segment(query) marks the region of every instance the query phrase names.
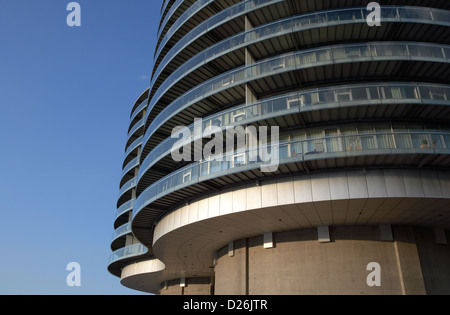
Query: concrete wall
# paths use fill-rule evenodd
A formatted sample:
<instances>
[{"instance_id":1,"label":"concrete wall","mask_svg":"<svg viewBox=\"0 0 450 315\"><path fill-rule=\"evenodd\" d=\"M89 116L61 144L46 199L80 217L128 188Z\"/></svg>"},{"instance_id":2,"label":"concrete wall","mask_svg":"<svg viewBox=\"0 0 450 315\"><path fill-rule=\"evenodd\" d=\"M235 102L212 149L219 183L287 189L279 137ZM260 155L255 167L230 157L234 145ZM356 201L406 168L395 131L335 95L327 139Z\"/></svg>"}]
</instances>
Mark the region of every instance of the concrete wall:
<instances>
[{"instance_id":1,"label":"concrete wall","mask_svg":"<svg viewBox=\"0 0 450 315\"><path fill-rule=\"evenodd\" d=\"M208 278L189 278L184 281L184 286L180 285L180 279L169 281L163 286L160 292L161 295L211 295L211 280Z\"/></svg>"},{"instance_id":2,"label":"concrete wall","mask_svg":"<svg viewBox=\"0 0 450 315\"><path fill-rule=\"evenodd\" d=\"M423 272L427 294L433 295L434 294L450 294L450 244L438 244L433 229L416 228L415 232L419 254ZM450 233L446 230L446 240L450 240Z\"/></svg>"},{"instance_id":3,"label":"concrete wall","mask_svg":"<svg viewBox=\"0 0 450 315\"><path fill-rule=\"evenodd\" d=\"M450 247L436 244L432 229L415 229L411 227L393 227L389 241L389 231L378 226L330 227L330 242L322 243L318 241L317 229L298 230L273 234L274 248L263 249L263 235L235 242L234 256L229 255L228 247L219 251L215 273L215 293L219 295L230 294L268 295L279 294L415 294L450 293L448 284L450 255ZM370 262L377 262L381 268L381 286L369 287L366 280L372 271L366 269Z\"/></svg>"}]
</instances>

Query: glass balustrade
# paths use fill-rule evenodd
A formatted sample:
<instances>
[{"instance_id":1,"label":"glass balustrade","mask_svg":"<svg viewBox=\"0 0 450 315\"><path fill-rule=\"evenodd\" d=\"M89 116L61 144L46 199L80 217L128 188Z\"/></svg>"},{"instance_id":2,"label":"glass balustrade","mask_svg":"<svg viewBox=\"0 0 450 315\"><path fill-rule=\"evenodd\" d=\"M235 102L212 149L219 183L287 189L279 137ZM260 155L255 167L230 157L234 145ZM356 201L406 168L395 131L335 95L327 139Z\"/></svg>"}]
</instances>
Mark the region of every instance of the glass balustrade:
<instances>
[{"instance_id":1,"label":"glass balustrade","mask_svg":"<svg viewBox=\"0 0 450 315\"><path fill-rule=\"evenodd\" d=\"M128 222L120 227L114 231L113 235L112 240L113 241L122 236L132 233L132 226L131 222Z\"/></svg>"},{"instance_id":2,"label":"glass balustrade","mask_svg":"<svg viewBox=\"0 0 450 315\"><path fill-rule=\"evenodd\" d=\"M129 132L127 138L127 142L130 138L136 131L144 126L144 118L141 119L137 122L135 124Z\"/></svg>"},{"instance_id":3,"label":"glass balustrade","mask_svg":"<svg viewBox=\"0 0 450 315\"><path fill-rule=\"evenodd\" d=\"M145 255L148 251L147 247L141 244L137 244L129 246L120 249L112 253L112 254L109 259L109 265L120 260L123 260L129 258Z\"/></svg>"},{"instance_id":4,"label":"glass balustrade","mask_svg":"<svg viewBox=\"0 0 450 315\"><path fill-rule=\"evenodd\" d=\"M152 121L144 136L143 143L144 148L151 135L169 119L193 104L208 96L249 81L290 71L305 69L322 65L341 63L399 59L404 60L411 60L413 57L418 60L450 63L450 50L448 46L434 44L407 42L374 42L376 43L353 44L324 47L290 53L261 61L246 67L241 67L223 74L204 82L173 101Z\"/></svg>"},{"instance_id":5,"label":"glass balustrade","mask_svg":"<svg viewBox=\"0 0 450 315\"><path fill-rule=\"evenodd\" d=\"M284 0L247 0L221 11L198 25L192 30L181 38L170 50L164 57L160 64L159 64L150 86L153 86L156 79L171 59L175 56L188 45L204 34L234 18L241 16L249 12L274 3L282 2ZM155 60L157 59L165 45L170 38L182 24L186 22L195 12L189 12L186 14L181 16L175 23L176 23L166 35L160 45L158 50L155 55ZM203 6L213 1L201 1L199 5Z\"/></svg>"},{"instance_id":6,"label":"glass balustrade","mask_svg":"<svg viewBox=\"0 0 450 315\"><path fill-rule=\"evenodd\" d=\"M142 142L143 136L141 136L135 140L127 149L124 156L124 159L134 150L142 144Z\"/></svg>"},{"instance_id":7,"label":"glass balustrade","mask_svg":"<svg viewBox=\"0 0 450 315\"><path fill-rule=\"evenodd\" d=\"M223 130L229 126L246 125L262 120L296 113L323 109L356 106L365 106L381 104L396 104L400 103L413 104L423 104L450 105L450 86L444 85L421 83L400 83L391 82L387 83L375 83L338 86L293 92L262 100L249 105L243 104L202 119L202 125L199 132L194 132L194 124L190 124L188 128L193 136L191 141L210 136L206 129L217 126ZM166 138L153 149L146 157L139 170L138 180L155 164L162 158L181 148L175 145L180 139Z\"/></svg>"},{"instance_id":8,"label":"glass balustrade","mask_svg":"<svg viewBox=\"0 0 450 315\"><path fill-rule=\"evenodd\" d=\"M130 119L130 124L138 114L147 106L148 100L149 99L147 99L143 101L133 112Z\"/></svg>"},{"instance_id":9,"label":"glass balustrade","mask_svg":"<svg viewBox=\"0 0 450 315\"><path fill-rule=\"evenodd\" d=\"M167 23L174 13L184 1L185 0L176 0L169 10L164 18L163 23L162 21L161 25L158 30L157 37L155 38L159 39L164 28L166 27ZM168 1L165 5L163 10L162 13L164 12L166 7L167 7ZM181 19L186 12L186 11L180 17Z\"/></svg>"},{"instance_id":10,"label":"glass balustrade","mask_svg":"<svg viewBox=\"0 0 450 315\"><path fill-rule=\"evenodd\" d=\"M180 27L188 20L202 9L214 1L215 0L199 0L194 3L172 24L170 28L166 33L160 43L157 47L157 51L156 56L158 56L161 51L163 47L167 42ZM161 27L158 32L157 37L159 40L161 33L165 27L168 21L172 16L173 14L180 6L185 0L177 0L172 6L165 18L163 22Z\"/></svg>"},{"instance_id":11,"label":"glass balustrade","mask_svg":"<svg viewBox=\"0 0 450 315\"><path fill-rule=\"evenodd\" d=\"M135 199L131 199L122 205L117 209L116 215L116 219L118 218L125 213L132 210L135 202Z\"/></svg>"},{"instance_id":12,"label":"glass balustrade","mask_svg":"<svg viewBox=\"0 0 450 315\"><path fill-rule=\"evenodd\" d=\"M122 178L130 171L136 167L139 166L139 162L140 156L138 156L135 158L127 164L124 168L122 172L122 174L121 178Z\"/></svg>"},{"instance_id":13,"label":"glass balustrade","mask_svg":"<svg viewBox=\"0 0 450 315\"><path fill-rule=\"evenodd\" d=\"M179 67L165 80L155 93L150 104L150 109L152 109L162 95L172 86L187 74L193 71L202 65L219 56L242 47L271 37L313 28L328 26L334 23L342 25L344 23L366 23L367 16L367 12L366 8L348 8L346 9L333 10L317 13L312 13L287 18L274 22L260 26L247 32L240 33L224 40L195 55L195 56ZM444 25L450 25L450 12L443 10L413 7L383 7L382 14L382 20L385 22L403 22L430 23ZM172 54L169 53L158 68L152 81L156 80L167 63L166 60ZM153 86L154 82L150 85Z\"/></svg>"},{"instance_id":14,"label":"glass balustrade","mask_svg":"<svg viewBox=\"0 0 450 315\"><path fill-rule=\"evenodd\" d=\"M278 165L311 160L351 156L402 154L450 154L450 130L415 129L405 124L395 124L383 123L381 124L364 124L349 126L328 127L324 129L316 129L300 130L281 136L278 146L279 154ZM234 152L223 155L221 160L203 160L189 165L172 173L149 186L136 200L133 212L133 218L142 209L158 199L175 191L209 179L240 172L259 168L264 164L253 158L259 154L259 148L251 148L238 153Z\"/></svg>"},{"instance_id":15,"label":"glass balustrade","mask_svg":"<svg viewBox=\"0 0 450 315\"><path fill-rule=\"evenodd\" d=\"M126 192L131 189L135 187L136 187L137 181L137 176L126 183L122 186L119 192L119 198Z\"/></svg>"}]
</instances>

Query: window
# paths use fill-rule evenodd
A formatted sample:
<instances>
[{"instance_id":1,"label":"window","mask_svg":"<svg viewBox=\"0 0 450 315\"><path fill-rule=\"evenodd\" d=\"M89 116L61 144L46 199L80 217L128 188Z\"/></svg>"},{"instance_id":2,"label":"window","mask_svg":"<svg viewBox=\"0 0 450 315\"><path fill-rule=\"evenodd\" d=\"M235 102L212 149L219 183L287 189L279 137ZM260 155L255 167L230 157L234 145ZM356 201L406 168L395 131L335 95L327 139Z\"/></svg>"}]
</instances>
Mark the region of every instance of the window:
<instances>
[{"instance_id":1,"label":"window","mask_svg":"<svg viewBox=\"0 0 450 315\"><path fill-rule=\"evenodd\" d=\"M246 164L246 157L245 153L241 153L233 156L233 167L238 167L242 166Z\"/></svg>"},{"instance_id":2,"label":"window","mask_svg":"<svg viewBox=\"0 0 450 315\"><path fill-rule=\"evenodd\" d=\"M340 89L336 91L335 92L335 97L336 101L353 101L352 89Z\"/></svg>"},{"instance_id":3,"label":"window","mask_svg":"<svg viewBox=\"0 0 450 315\"><path fill-rule=\"evenodd\" d=\"M355 57L360 57L362 56L361 49L358 47L353 47L349 48L345 48L345 52L346 56L350 58Z\"/></svg>"},{"instance_id":4,"label":"window","mask_svg":"<svg viewBox=\"0 0 450 315\"><path fill-rule=\"evenodd\" d=\"M334 129L329 129L325 130L326 142L326 146L327 152L337 152L342 151L342 146L341 142L342 138L340 137L339 136L339 132L337 128L332 128ZM321 148L317 148L316 146L316 150Z\"/></svg>"},{"instance_id":5,"label":"window","mask_svg":"<svg viewBox=\"0 0 450 315\"><path fill-rule=\"evenodd\" d=\"M201 176L204 176L210 174L210 162L208 161L204 161L201 165L201 172L200 170Z\"/></svg>"},{"instance_id":6,"label":"window","mask_svg":"<svg viewBox=\"0 0 450 315\"><path fill-rule=\"evenodd\" d=\"M287 109L293 108L297 108L305 106L304 103L304 98L302 95L301 97L295 98L291 98L287 100Z\"/></svg>"},{"instance_id":7,"label":"window","mask_svg":"<svg viewBox=\"0 0 450 315\"><path fill-rule=\"evenodd\" d=\"M222 79L222 86L227 86L233 83L234 83L234 75L232 74L228 76L226 76L226 77Z\"/></svg>"},{"instance_id":8,"label":"window","mask_svg":"<svg viewBox=\"0 0 450 315\"><path fill-rule=\"evenodd\" d=\"M307 64L313 63L317 62L317 57L315 52L310 52L312 53L307 53L303 55L302 56L302 63Z\"/></svg>"},{"instance_id":9,"label":"window","mask_svg":"<svg viewBox=\"0 0 450 315\"><path fill-rule=\"evenodd\" d=\"M286 66L286 62L285 58L280 58L282 59L278 59L271 62L272 67L272 71L280 69L284 69Z\"/></svg>"},{"instance_id":10,"label":"window","mask_svg":"<svg viewBox=\"0 0 450 315\"><path fill-rule=\"evenodd\" d=\"M232 115L232 121L234 122L238 122L245 119L246 115L245 113L245 109L241 109L241 110L234 111Z\"/></svg>"},{"instance_id":11,"label":"window","mask_svg":"<svg viewBox=\"0 0 450 315\"><path fill-rule=\"evenodd\" d=\"M324 152L324 147L323 140L316 140L314 143L314 147L316 152Z\"/></svg>"},{"instance_id":12,"label":"window","mask_svg":"<svg viewBox=\"0 0 450 315\"><path fill-rule=\"evenodd\" d=\"M443 101L447 100L447 96L444 90L445 89L435 88L430 88L430 98L434 100L443 100Z\"/></svg>"},{"instance_id":13,"label":"window","mask_svg":"<svg viewBox=\"0 0 450 315\"><path fill-rule=\"evenodd\" d=\"M186 172L183 176L183 183L189 182L191 179L191 177L192 171L190 170Z\"/></svg>"},{"instance_id":14,"label":"window","mask_svg":"<svg viewBox=\"0 0 450 315\"><path fill-rule=\"evenodd\" d=\"M320 99L319 93L312 93L311 96L311 101L312 105L322 104L321 100Z\"/></svg>"},{"instance_id":15,"label":"window","mask_svg":"<svg viewBox=\"0 0 450 315\"><path fill-rule=\"evenodd\" d=\"M400 88L398 87L394 87L396 88L391 88L391 94L393 99L401 99L402 97L402 92Z\"/></svg>"}]
</instances>

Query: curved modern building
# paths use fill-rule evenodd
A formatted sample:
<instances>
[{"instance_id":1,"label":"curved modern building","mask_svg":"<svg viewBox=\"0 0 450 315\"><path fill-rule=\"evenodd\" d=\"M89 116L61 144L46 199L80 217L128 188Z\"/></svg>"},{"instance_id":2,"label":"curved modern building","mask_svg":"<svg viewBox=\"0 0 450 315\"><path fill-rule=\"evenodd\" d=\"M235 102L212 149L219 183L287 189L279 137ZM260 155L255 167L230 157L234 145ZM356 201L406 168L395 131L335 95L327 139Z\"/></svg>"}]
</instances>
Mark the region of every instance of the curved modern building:
<instances>
[{"instance_id":1,"label":"curved modern building","mask_svg":"<svg viewBox=\"0 0 450 315\"><path fill-rule=\"evenodd\" d=\"M157 294L275 295L280 294L450 294L450 50L450 5L448 0L380 0L380 11L368 10L368 0L165 0L162 5L151 84L133 105L120 185L109 270L126 287ZM194 157L221 136L225 137L237 130L256 130L256 134L247 132L245 146L222 150L217 145L211 154ZM262 127L268 127L267 151L277 158L277 168L269 172L262 170L267 160L250 158L264 145ZM182 144L171 132L179 126L188 133ZM185 152L192 159L174 160L173 152ZM379 27L370 23L378 12L381 18Z\"/></svg>"}]
</instances>

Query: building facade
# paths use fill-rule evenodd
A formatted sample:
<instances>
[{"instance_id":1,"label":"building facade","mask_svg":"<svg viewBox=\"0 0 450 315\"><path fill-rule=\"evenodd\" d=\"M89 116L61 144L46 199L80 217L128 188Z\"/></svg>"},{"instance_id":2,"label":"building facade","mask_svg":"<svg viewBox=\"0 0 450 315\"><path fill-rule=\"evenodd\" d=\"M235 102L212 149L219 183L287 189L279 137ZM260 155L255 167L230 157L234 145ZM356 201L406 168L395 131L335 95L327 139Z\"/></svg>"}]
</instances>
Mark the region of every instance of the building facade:
<instances>
[{"instance_id":1,"label":"building facade","mask_svg":"<svg viewBox=\"0 0 450 315\"><path fill-rule=\"evenodd\" d=\"M368 8L368 0L184 0L165 0L162 5L151 84L133 105L120 185L109 270L127 287L155 294L249 295L272 294L450 294L450 289L450 72L450 5L448 0L399 0L379 1L380 10ZM212 140L245 129L244 140L252 134L246 130L256 130L256 142L245 141L244 146L232 146L230 151L215 149L195 159L196 153L205 151ZM263 171L266 160L250 158L263 144L262 127L268 127L268 151L277 159L276 169ZM173 152L184 152L172 132L179 125L189 134L183 143L192 149L190 160L174 160Z\"/></svg>"}]
</instances>

